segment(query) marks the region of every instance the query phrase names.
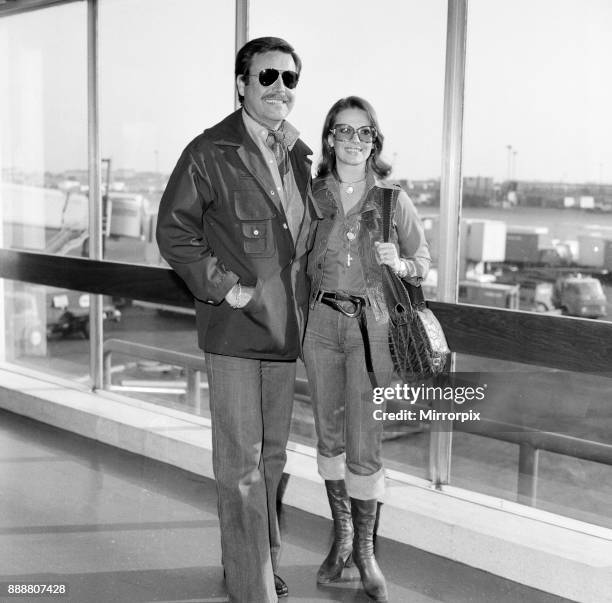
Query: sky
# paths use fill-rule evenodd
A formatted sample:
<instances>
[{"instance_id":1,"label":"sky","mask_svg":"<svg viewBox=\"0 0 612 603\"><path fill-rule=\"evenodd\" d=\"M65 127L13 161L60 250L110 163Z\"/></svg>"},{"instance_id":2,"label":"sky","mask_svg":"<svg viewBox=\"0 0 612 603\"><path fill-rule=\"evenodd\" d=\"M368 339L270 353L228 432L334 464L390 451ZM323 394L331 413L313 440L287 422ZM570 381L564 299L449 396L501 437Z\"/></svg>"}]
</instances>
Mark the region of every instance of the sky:
<instances>
[{"instance_id":1,"label":"sky","mask_svg":"<svg viewBox=\"0 0 612 603\"><path fill-rule=\"evenodd\" d=\"M467 45L463 175L545 180L612 182L611 118L612 96L612 1L601 0L469 0ZM250 36L275 35L289 39L303 59L304 67L291 120L317 155L320 147L321 124L329 107L340 97L357 93L374 104L385 138L385 155L394 167L393 177L411 179L437 178L440 174L444 80L446 0L309 0L251 0ZM100 111L102 157L112 157L113 167L169 172L188 141L233 110L234 8L233 0L101 0L100 5ZM0 20L0 165L28 171L57 171L87 167L86 3L79 2Z\"/></svg>"}]
</instances>

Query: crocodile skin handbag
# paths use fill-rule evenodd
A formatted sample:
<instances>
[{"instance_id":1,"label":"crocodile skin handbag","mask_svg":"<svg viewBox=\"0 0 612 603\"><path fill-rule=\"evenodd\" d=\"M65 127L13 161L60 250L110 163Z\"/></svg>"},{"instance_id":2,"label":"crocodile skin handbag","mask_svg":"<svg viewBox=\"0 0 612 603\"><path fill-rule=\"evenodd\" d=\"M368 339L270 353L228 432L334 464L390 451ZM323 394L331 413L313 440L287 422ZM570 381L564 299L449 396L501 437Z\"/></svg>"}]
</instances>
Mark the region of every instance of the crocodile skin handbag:
<instances>
[{"instance_id":1,"label":"crocodile skin handbag","mask_svg":"<svg viewBox=\"0 0 612 603\"><path fill-rule=\"evenodd\" d=\"M428 307L420 286L415 286L400 277L387 265L383 265L383 289L389 315L389 346L395 369L401 380L405 383L437 376L445 371L450 352L442 327L433 313ZM391 222L391 198L393 191L385 188L383 202L383 241L388 242Z\"/></svg>"}]
</instances>

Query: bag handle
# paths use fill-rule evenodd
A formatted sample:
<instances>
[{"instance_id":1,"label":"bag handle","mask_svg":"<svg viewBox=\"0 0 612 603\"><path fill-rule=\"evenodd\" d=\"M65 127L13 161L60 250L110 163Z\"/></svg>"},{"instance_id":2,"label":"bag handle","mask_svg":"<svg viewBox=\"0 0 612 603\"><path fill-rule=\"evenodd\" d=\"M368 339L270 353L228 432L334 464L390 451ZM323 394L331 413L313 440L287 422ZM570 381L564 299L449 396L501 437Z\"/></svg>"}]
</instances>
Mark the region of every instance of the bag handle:
<instances>
[{"instance_id":1,"label":"bag handle","mask_svg":"<svg viewBox=\"0 0 612 603\"><path fill-rule=\"evenodd\" d=\"M389 188L383 188L382 213L383 242L388 242L390 237L391 219L392 198L395 191ZM400 278L401 281L408 291L411 302L414 306L421 306L426 304L423 292L422 287L413 285L412 283Z\"/></svg>"}]
</instances>

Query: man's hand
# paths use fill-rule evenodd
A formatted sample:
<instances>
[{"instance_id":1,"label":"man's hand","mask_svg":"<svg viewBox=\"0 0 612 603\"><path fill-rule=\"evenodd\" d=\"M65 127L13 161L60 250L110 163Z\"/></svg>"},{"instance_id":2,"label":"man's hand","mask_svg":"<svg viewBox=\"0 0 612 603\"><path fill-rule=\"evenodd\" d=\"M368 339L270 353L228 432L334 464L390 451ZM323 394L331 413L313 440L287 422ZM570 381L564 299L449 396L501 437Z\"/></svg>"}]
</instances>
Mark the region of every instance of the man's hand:
<instances>
[{"instance_id":1,"label":"man's hand","mask_svg":"<svg viewBox=\"0 0 612 603\"><path fill-rule=\"evenodd\" d=\"M225 297L225 299L230 306L234 308L243 308L252 298L255 291L255 287L246 286L242 286L239 282L228 291Z\"/></svg>"}]
</instances>

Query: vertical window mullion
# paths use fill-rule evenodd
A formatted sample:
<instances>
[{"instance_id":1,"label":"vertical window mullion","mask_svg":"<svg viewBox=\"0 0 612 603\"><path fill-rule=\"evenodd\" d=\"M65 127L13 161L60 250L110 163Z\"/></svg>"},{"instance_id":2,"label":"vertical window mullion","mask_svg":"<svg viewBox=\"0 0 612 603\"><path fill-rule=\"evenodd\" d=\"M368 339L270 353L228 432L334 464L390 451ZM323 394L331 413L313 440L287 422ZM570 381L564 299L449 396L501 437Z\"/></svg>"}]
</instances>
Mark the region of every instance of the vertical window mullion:
<instances>
[{"instance_id":1,"label":"vertical window mullion","mask_svg":"<svg viewBox=\"0 0 612 603\"><path fill-rule=\"evenodd\" d=\"M440 249L438 271L438 300L446 302L457 303L457 296L459 257L459 240L461 212L462 164L462 140L467 24L467 0L448 0L446 56L441 177L440 188ZM429 464L430 470L430 477L436 487L449 482L450 474L452 435L452 423L449 421L448 428L444 427L431 431ZM451 370L454 370L454 358L451 362Z\"/></svg>"},{"instance_id":2,"label":"vertical window mullion","mask_svg":"<svg viewBox=\"0 0 612 603\"><path fill-rule=\"evenodd\" d=\"M101 190L101 161L99 119L99 68L98 55L99 51L98 36L98 0L88 0L87 11L87 32L88 46L87 55L88 67L87 71L88 85L88 158L89 180L89 258L98 260L102 259L102 213ZM90 294L90 374L93 389L102 388L103 382L102 372L103 368L102 296Z\"/></svg>"}]
</instances>

